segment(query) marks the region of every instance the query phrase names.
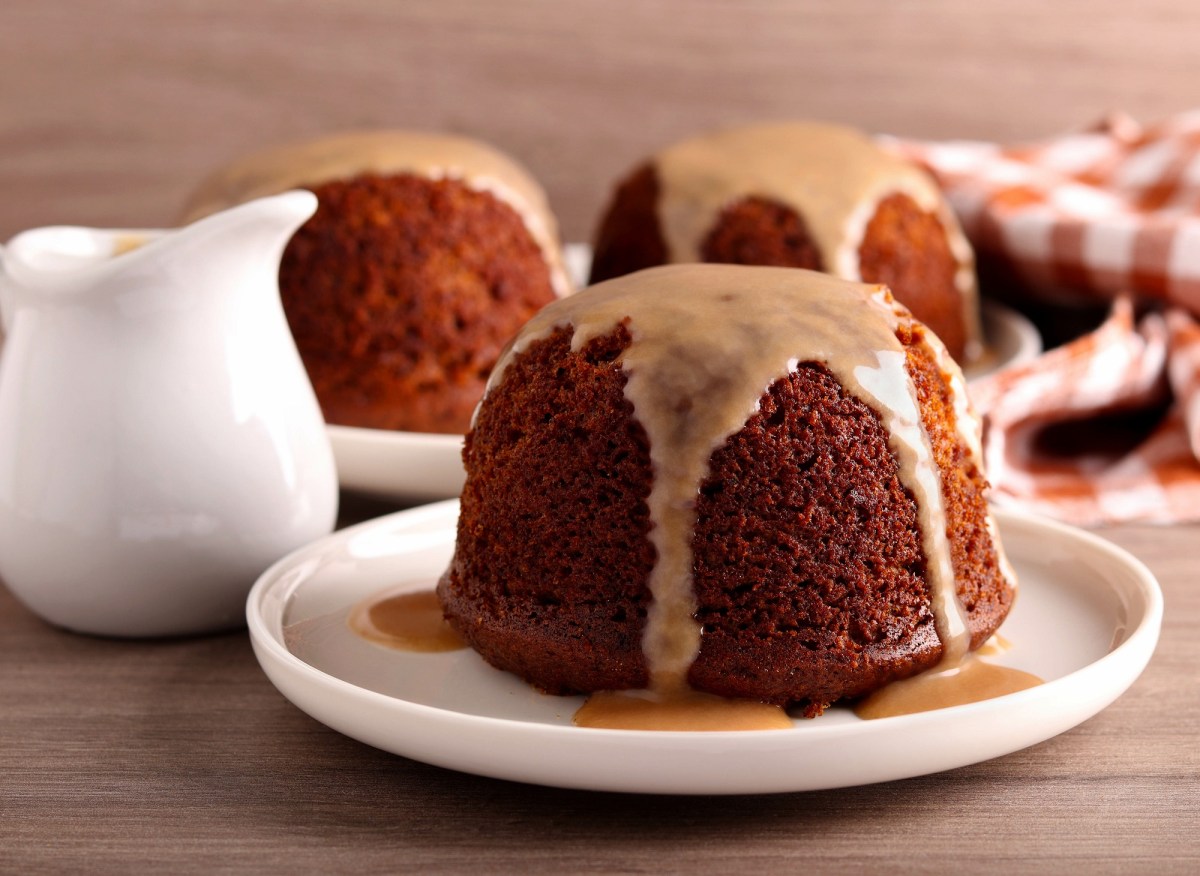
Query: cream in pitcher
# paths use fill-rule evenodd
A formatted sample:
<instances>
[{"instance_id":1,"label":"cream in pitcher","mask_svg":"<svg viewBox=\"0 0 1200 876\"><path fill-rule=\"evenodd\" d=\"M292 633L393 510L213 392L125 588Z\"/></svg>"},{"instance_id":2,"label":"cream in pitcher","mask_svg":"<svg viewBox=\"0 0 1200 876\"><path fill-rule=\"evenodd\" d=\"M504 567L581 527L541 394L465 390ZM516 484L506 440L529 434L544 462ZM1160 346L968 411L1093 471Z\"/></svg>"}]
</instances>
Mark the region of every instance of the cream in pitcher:
<instances>
[{"instance_id":1,"label":"cream in pitcher","mask_svg":"<svg viewBox=\"0 0 1200 876\"><path fill-rule=\"evenodd\" d=\"M315 211L316 199L308 192L294 192L250 202L173 231L121 232L66 227L37 229L20 234L3 249L0 294L7 336L0 364L0 575L20 601L49 621L75 631L122 636L159 636L209 631L242 624L245 596L258 574L284 554L333 529L337 504L336 474L320 412L288 330L277 288L278 261L291 234Z\"/></svg>"}]
</instances>

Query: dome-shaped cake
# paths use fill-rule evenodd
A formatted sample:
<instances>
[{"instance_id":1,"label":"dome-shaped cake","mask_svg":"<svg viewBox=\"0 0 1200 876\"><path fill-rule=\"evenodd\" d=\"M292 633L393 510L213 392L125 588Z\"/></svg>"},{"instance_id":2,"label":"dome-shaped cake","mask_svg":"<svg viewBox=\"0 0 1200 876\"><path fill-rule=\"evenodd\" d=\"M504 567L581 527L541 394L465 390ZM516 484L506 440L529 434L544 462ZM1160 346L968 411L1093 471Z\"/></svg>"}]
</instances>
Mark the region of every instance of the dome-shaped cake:
<instances>
[{"instance_id":1,"label":"dome-shaped cake","mask_svg":"<svg viewBox=\"0 0 1200 876\"><path fill-rule=\"evenodd\" d=\"M485 659L553 694L687 685L693 690L796 707L811 717L838 699L859 696L978 646L994 632L1009 610L1014 590L985 503L976 420L971 416L960 371L938 341L881 287L853 283L805 270L717 265L684 265L653 268L595 286L545 308L520 332L498 365L465 444L466 472L455 554L437 589L447 619Z\"/></svg>"},{"instance_id":2,"label":"dome-shaped cake","mask_svg":"<svg viewBox=\"0 0 1200 876\"><path fill-rule=\"evenodd\" d=\"M637 167L618 187L597 232L591 282L598 282L651 266L670 263L705 262L796 267L823 271L845 279L889 285L896 297L933 330L959 362L972 361L981 350L973 251L935 184L923 170L887 152L856 130L828 124L783 123L734 128L688 140L667 148Z\"/></svg>"},{"instance_id":3,"label":"dome-shaped cake","mask_svg":"<svg viewBox=\"0 0 1200 876\"><path fill-rule=\"evenodd\" d=\"M189 220L253 198L299 187L311 189L320 200L316 215L291 239L279 273L282 298L290 326L328 423L363 427L434 432L464 432L503 343L539 308L568 290L554 221L540 186L515 162L488 146L465 138L394 131L342 135L262 152L238 161L211 177L194 196L187 212Z\"/></svg>"}]
</instances>

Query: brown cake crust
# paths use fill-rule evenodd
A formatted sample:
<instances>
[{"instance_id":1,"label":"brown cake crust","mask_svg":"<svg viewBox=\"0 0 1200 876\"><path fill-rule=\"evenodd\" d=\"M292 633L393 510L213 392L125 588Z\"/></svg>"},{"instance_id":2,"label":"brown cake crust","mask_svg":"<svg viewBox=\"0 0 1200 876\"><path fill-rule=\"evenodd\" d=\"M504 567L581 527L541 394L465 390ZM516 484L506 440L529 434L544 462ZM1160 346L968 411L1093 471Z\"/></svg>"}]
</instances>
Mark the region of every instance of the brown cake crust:
<instances>
[{"instance_id":1,"label":"brown cake crust","mask_svg":"<svg viewBox=\"0 0 1200 876\"><path fill-rule=\"evenodd\" d=\"M281 295L290 326L328 423L375 428L449 433L465 431L489 373L506 341L532 314L555 297L545 258L518 212L492 195L451 179L434 180L410 174L364 175L311 187L320 202L317 212L292 239L284 253L280 274Z\"/></svg>"},{"instance_id":2,"label":"brown cake crust","mask_svg":"<svg viewBox=\"0 0 1200 876\"><path fill-rule=\"evenodd\" d=\"M923 210L908 194L896 193L881 200L867 226L859 250L860 273L863 281L888 285L897 299L907 306L916 318L931 328L956 360L962 360L968 340L964 299L955 282L958 266L940 219L934 214Z\"/></svg>"},{"instance_id":3,"label":"brown cake crust","mask_svg":"<svg viewBox=\"0 0 1200 876\"><path fill-rule=\"evenodd\" d=\"M518 355L482 410L464 448L464 461L471 474L462 494L455 558L437 590L447 617L458 632L493 665L514 672L549 693L645 687L648 677L640 642L650 595L645 583L656 555L649 541L650 458L647 438L623 393L626 377L615 360L630 341L629 332L625 328L587 344L578 354L570 353L570 331L559 331Z\"/></svg>"},{"instance_id":4,"label":"brown cake crust","mask_svg":"<svg viewBox=\"0 0 1200 876\"><path fill-rule=\"evenodd\" d=\"M801 268L813 270L824 270L820 254L803 220L796 211L782 204L758 197L747 197L727 207L700 247L704 262Z\"/></svg>"},{"instance_id":5,"label":"brown cake crust","mask_svg":"<svg viewBox=\"0 0 1200 876\"><path fill-rule=\"evenodd\" d=\"M667 262L668 255L657 217L657 206L660 195L658 176L652 165L646 164L637 168L618 185L611 202L603 217L595 238L589 282L593 284Z\"/></svg>"},{"instance_id":6,"label":"brown cake crust","mask_svg":"<svg viewBox=\"0 0 1200 876\"><path fill-rule=\"evenodd\" d=\"M999 628L1011 608L1015 593L1007 580L995 542L995 533L990 529L986 495L989 485L968 447L955 428L954 404L948 383L935 359L921 342L924 331L922 324L910 323L896 333L907 348L907 369L916 387L924 427L931 438L934 460L940 470L947 529L958 598L966 611L971 634L970 649L978 648Z\"/></svg>"},{"instance_id":7,"label":"brown cake crust","mask_svg":"<svg viewBox=\"0 0 1200 876\"><path fill-rule=\"evenodd\" d=\"M696 590L703 633L701 651L688 676L692 686L729 697L745 697L791 705L810 718L838 699L856 697L935 665L943 654L931 609L915 501L901 483L884 426L873 409L846 393L823 365L808 362L769 389L748 425L713 454L710 476L701 487L694 541ZM966 611L974 648L992 634L1006 615L1012 598L986 525L985 481L955 429L949 390L932 355L920 344L922 327L908 324L897 335L907 348L907 368L916 385L923 418L942 478L956 589Z\"/></svg>"},{"instance_id":8,"label":"brown cake crust","mask_svg":"<svg viewBox=\"0 0 1200 876\"><path fill-rule=\"evenodd\" d=\"M700 653L688 676L692 686L724 695L799 705L813 715L835 699L858 694L936 662L940 649L924 577L925 566L916 504L903 485L879 416L863 402L847 394L824 366L807 362L767 391L759 412L712 457L710 476L701 487L694 541L695 586L703 632Z\"/></svg>"},{"instance_id":9,"label":"brown cake crust","mask_svg":"<svg viewBox=\"0 0 1200 876\"><path fill-rule=\"evenodd\" d=\"M881 418L867 405L846 393L825 366L809 362L768 388L757 413L715 453L698 498L693 554L702 648L688 675L692 687L719 694L793 705L811 717L838 699L856 696L936 664L942 653L924 575L925 564L915 501L902 484ZM437 589L449 621L487 660L554 694L643 687L647 681L641 639L649 596L645 582L654 561L646 502L652 484L646 436L623 395L625 378L615 360L630 342L627 328L570 352L570 330L562 329L518 355L481 410L464 452L469 476L462 500L455 557ZM1007 612L1012 596L987 530L983 479L956 430L950 392L915 323L899 331L940 468L959 596L967 610L973 648L993 633Z\"/></svg>"}]
</instances>

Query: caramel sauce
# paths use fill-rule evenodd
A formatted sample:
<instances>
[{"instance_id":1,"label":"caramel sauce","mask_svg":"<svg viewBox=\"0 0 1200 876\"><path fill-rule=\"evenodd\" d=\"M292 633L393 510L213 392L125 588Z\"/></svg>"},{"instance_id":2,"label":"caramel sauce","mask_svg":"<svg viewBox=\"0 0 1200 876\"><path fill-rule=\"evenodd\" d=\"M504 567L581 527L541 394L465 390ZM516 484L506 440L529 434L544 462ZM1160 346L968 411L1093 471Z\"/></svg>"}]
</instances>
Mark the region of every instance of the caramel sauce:
<instances>
[{"instance_id":1,"label":"caramel sauce","mask_svg":"<svg viewBox=\"0 0 1200 876\"><path fill-rule=\"evenodd\" d=\"M149 238L147 236L138 234L122 234L113 239L112 250L110 256L114 258L133 251L141 247L147 243Z\"/></svg>"},{"instance_id":2,"label":"caramel sauce","mask_svg":"<svg viewBox=\"0 0 1200 876\"><path fill-rule=\"evenodd\" d=\"M427 590L388 595L384 594L371 597L355 606L348 617L348 625L353 632L366 640L398 650L421 652L443 652L465 648L466 644L444 619L435 591Z\"/></svg>"},{"instance_id":3,"label":"caramel sauce","mask_svg":"<svg viewBox=\"0 0 1200 876\"><path fill-rule=\"evenodd\" d=\"M892 683L868 696L853 708L858 717L869 720L918 713L986 700L1034 687L1044 683L1042 679L1024 671L988 663L971 654L952 665L941 664L930 671Z\"/></svg>"},{"instance_id":4,"label":"caramel sauce","mask_svg":"<svg viewBox=\"0 0 1200 876\"><path fill-rule=\"evenodd\" d=\"M517 212L544 255L556 294L567 295L571 290L560 252L557 224L542 188L523 167L503 153L469 138L409 131L382 130L344 133L258 152L230 164L206 180L194 194L184 213L185 223L253 199L337 180L345 180L369 173L385 176L406 173L434 180L445 178L459 180L473 190L488 192Z\"/></svg>"},{"instance_id":5,"label":"caramel sauce","mask_svg":"<svg viewBox=\"0 0 1200 876\"><path fill-rule=\"evenodd\" d=\"M862 281L858 252L870 220L882 199L900 192L910 197L922 210L937 215L959 267L954 282L971 312L968 321L973 333L968 359L978 353L978 297L972 249L932 179L915 165L885 151L860 132L843 126L803 121L735 127L681 142L660 152L654 163L662 191L657 212L671 262L699 262L702 243L725 209L740 198L752 195L785 205L802 216L827 271L844 279Z\"/></svg>"},{"instance_id":6,"label":"caramel sauce","mask_svg":"<svg viewBox=\"0 0 1200 876\"><path fill-rule=\"evenodd\" d=\"M644 691L605 691L593 693L573 716L574 725L582 727L628 730L667 731L744 731L786 729L792 728L792 721L781 707L753 701L729 699L686 689L676 689L670 692Z\"/></svg>"}]
</instances>

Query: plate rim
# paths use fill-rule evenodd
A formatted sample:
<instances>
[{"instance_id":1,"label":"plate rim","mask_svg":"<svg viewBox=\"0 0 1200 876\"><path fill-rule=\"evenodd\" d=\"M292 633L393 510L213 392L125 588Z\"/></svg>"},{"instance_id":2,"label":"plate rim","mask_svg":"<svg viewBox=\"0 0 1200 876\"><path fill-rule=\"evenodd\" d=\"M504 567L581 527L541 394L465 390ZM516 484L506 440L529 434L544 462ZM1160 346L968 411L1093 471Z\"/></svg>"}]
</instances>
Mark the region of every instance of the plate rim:
<instances>
[{"instance_id":1,"label":"plate rim","mask_svg":"<svg viewBox=\"0 0 1200 876\"><path fill-rule=\"evenodd\" d=\"M1034 322L1014 307L991 298L980 298L980 310L984 335L994 334L998 329L1006 333L1014 348L1013 356L991 369L973 374L970 364L962 367L968 384L985 378L996 371L1027 364L1044 352L1044 339Z\"/></svg>"},{"instance_id":2,"label":"plate rim","mask_svg":"<svg viewBox=\"0 0 1200 876\"><path fill-rule=\"evenodd\" d=\"M721 794L772 793L858 785L928 774L993 758L1048 739L1092 717L1126 691L1146 667L1158 639L1163 615L1162 593L1153 574L1135 555L1093 533L1017 509L992 509L1002 534L1009 526L1037 530L1082 543L1109 561L1115 560L1131 574L1142 617L1128 629L1122 641L1098 659L1037 687L994 699L936 711L863 722L801 725L786 729L746 732L633 731L586 728L467 713L423 704L360 687L309 664L292 653L270 627L263 607L268 598L283 606L310 575L295 574L289 582L286 575L309 559L339 548L365 532L457 514L457 500L448 500L388 514L344 529L282 557L257 580L247 599L247 621L254 652L273 685L295 706L337 732L392 753L460 771L499 778L567 788L643 793ZM699 756L722 750L727 756L751 748L736 743L752 738L756 746L786 754L890 731L899 737L920 740L925 730L945 724L947 712L984 734L997 716L1039 701L1055 699L1060 689L1091 688L1081 675L1119 679L1102 687L1102 693L1072 698L1069 706L1056 711L1046 730L1014 737L1011 745L994 742L987 757L954 758L933 770L899 764L884 775L875 770L867 779L809 785L781 779L774 782L714 783L693 775L675 783L586 775L596 770L581 769L580 775L539 774L536 765L514 764L510 755L491 763L478 759L468 762L408 741L403 751L337 719L331 721L304 705L313 696L296 688L305 682L356 710L435 720L466 739L521 735L530 749L578 745L583 739L614 756L652 755Z\"/></svg>"},{"instance_id":3,"label":"plate rim","mask_svg":"<svg viewBox=\"0 0 1200 876\"><path fill-rule=\"evenodd\" d=\"M327 423L326 430L333 436L337 436L345 440L378 443L390 443L385 440L398 435L414 443L428 447L451 447L455 450L460 450L466 434L450 433L428 433L397 430L378 429Z\"/></svg>"}]
</instances>

